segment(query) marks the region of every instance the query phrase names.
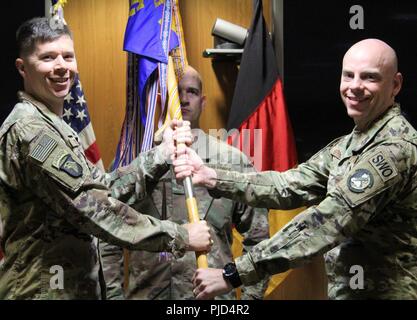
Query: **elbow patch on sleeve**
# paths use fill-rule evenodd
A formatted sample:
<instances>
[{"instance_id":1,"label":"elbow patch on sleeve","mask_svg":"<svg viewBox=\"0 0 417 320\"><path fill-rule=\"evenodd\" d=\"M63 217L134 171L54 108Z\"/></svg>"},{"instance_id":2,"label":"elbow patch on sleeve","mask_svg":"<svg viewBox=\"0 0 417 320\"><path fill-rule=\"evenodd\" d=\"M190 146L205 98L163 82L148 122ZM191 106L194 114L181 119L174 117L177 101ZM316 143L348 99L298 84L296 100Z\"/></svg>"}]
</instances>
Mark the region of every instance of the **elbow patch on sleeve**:
<instances>
[{"instance_id":1,"label":"elbow patch on sleeve","mask_svg":"<svg viewBox=\"0 0 417 320\"><path fill-rule=\"evenodd\" d=\"M392 186L397 179L394 179L400 175L393 160L389 155L387 150L377 150L355 165L338 184L338 190L349 205L349 206L353 208L363 203Z\"/></svg>"},{"instance_id":2,"label":"elbow patch on sleeve","mask_svg":"<svg viewBox=\"0 0 417 320\"><path fill-rule=\"evenodd\" d=\"M29 154L28 161L35 167L39 168L41 172L45 172L59 184L74 192L78 190L85 181L89 171L86 163L78 158L75 154L61 139L51 132L43 132L29 143Z\"/></svg>"}]
</instances>

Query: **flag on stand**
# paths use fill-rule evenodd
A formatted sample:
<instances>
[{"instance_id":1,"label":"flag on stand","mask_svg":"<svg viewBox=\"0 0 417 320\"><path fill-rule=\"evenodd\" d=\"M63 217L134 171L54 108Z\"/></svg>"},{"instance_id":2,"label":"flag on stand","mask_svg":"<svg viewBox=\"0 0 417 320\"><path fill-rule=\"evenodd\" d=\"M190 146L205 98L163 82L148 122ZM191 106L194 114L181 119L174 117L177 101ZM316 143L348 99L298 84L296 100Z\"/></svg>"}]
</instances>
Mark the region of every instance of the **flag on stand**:
<instances>
[{"instance_id":1,"label":"flag on stand","mask_svg":"<svg viewBox=\"0 0 417 320\"><path fill-rule=\"evenodd\" d=\"M296 149L290 122L286 108L281 81L271 40L267 31L262 11L262 1L255 0L255 9L253 21L245 44L228 122L228 130L238 129L230 142L239 147L253 160L257 169L261 171L267 170L284 171L295 166L297 162Z\"/></svg>"},{"instance_id":2,"label":"flag on stand","mask_svg":"<svg viewBox=\"0 0 417 320\"><path fill-rule=\"evenodd\" d=\"M279 74L271 39L268 33L263 15L262 0L254 0L254 17L245 44L228 122L228 131L235 129L229 138L229 143L241 149L253 162L255 167L260 171L270 170L279 171L285 171L293 167L297 164L296 148L292 130L284 99L282 83ZM270 234L274 234L303 209L287 210L270 210L269 218ZM272 276L266 295L270 294L285 278L281 275Z\"/></svg>"},{"instance_id":3,"label":"flag on stand","mask_svg":"<svg viewBox=\"0 0 417 320\"><path fill-rule=\"evenodd\" d=\"M150 0L131 0L129 17L125 33L124 44L124 50L128 52L127 99L126 112L116 153L113 169L129 164L133 159L137 157L140 151L146 151L152 147L155 127L154 122L158 105L160 108L160 117L159 126L163 126L164 113L175 114L171 109L179 105L179 100L176 82L178 77L182 74L187 62L181 19L177 0L154 1ZM124 253L124 287L128 286L129 278L129 253L125 248ZM169 107L165 111L166 101ZM173 58L169 57L170 52ZM162 252L160 257L164 257Z\"/></svg>"},{"instance_id":4,"label":"flag on stand","mask_svg":"<svg viewBox=\"0 0 417 320\"><path fill-rule=\"evenodd\" d=\"M65 122L69 124L74 131L78 134L81 144L85 152L87 159L104 171L104 167L100 155L93 128L90 118L83 90L78 75L77 75L69 93L65 98L63 118Z\"/></svg>"},{"instance_id":5,"label":"flag on stand","mask_svg":"<svg viewBox=\"0 0 417 320\"><path fill-rule=\"evenodd\" d=\"M77 133L88 160L104 171L104 167L102 162L95 135L88 110L87 104L80 80L78 75L77 75L68 95L65 97L63 118L66 123L70 125L73 130ZM67 0L52 0L51 15L54 22L55 19L55 26L59 27L61 23L67 24L64 19L63 7L67 2Z\"/></svg>"},{"instance_id":6,"label":"flag on stand","mask_svg":"<svg viewBox=\"0 0 417 320\"><path fill-rule=\"evenodd\" d=\"M150 0L132 0L130 4L130 12L124 39L124 50L129 52L128 83L128 95L126 113L117 150L113 168L128 164L142 151L149 150L153 145L155 115L159 105L161 114L160 127L165 113L165 107L169 100L168 83L168 55L176 48L174 56L175 60L175 75L180 75L187 62L185 55L185 46L183 40L182 29L177 0L156 1Z\"/></svg>"}]
</instances>

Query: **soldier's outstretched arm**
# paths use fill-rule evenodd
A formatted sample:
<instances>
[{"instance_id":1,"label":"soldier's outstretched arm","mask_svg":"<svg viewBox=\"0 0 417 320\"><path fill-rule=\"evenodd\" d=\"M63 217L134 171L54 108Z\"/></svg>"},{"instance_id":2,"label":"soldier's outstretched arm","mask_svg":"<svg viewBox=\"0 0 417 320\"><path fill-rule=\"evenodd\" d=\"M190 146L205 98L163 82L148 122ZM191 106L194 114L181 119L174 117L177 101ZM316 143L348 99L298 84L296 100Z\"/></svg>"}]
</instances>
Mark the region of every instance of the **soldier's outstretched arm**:
<instances>
[{"instance_id":1,"label":"soldier's outstretched arm","mask_svg":"<svg viewBox=\"0 0 417 320\"><path fill-rule=\"evenodd\" d=\"M242 235L243 239L242 243L243 247L243 254L248 252L254 246L264 240L269 238L268 208L255 208L239 202L234 202L232 217L232 221L237 231ZM241 292L241 300L258 299L263 299L266 290L269 282L269 277L265 277L256 284L251 286L243 286ZM233 159L237 157L241 161L232 161L233 165L231 167L232 171L245 172L257 172L245 154L239 151L232 149L236 154Z\"/></svg>"},{"instance_id":2,"label":"soldier's outstretched arm","mask_svg":"<svg viewBox=\"0 0 417 320\"><path fill-rule=\"evenodd\" d=\"M171 222L163 221L141 214L122 202L112 197L111 192L106 184L101 183L92 176L90 169L86 162L55 133L47 128L42 124L35 122L20 126L17 122L13 129L18 138L16 143L19 147L19 165L24 173L25 184L54 212L84 232L95 236L113 244L131 249L139 249L149 251L169 251L178 256L182 255L186 250L197 250L202 251L209 250L210 244L210 237L207 225L201 222L191 227L200 230L201 237L190 243L187 229ZM163 155L157 151L151 158L156 163L155 170L160 170L166 161ZM154 176L158 173L150 170L145 172L136 172L136 181L146 180L146 176Z\"/></svg>"},{"instance_id":3,"label":"soldier's outstretched arm","mask_svg":"<svg viewBox=\"0 0 417 320\"><path fill-rule=\"evenodd\" d=\"M104 173L96 168L92 169L100 182L106 185L111 191L112 197L130 205L140 202L155 187L159 180L167 171L169 167L167 164L171 161L171 155L175 149L174 142L192 144L192 134L189 122L174 119L168 127L164 130L162 142L156 147L146 152L140 153L136 159L126 166L118 168L109 173Z\"/></svg>"},{"instance_id":4,"label":"soldier's outstretched arm","mask_svg":"<svg viewBox=\"0 0 417 320\"><path fill-rule=\"evenodd\" d=\"M255 173L243 173L229 170L231 168L219 169L225 166L215 166L204 163L192 149L186 148L187 149L177 151L176 159L173 162L177 179L181 180L188 176L192 175L194 183L208 188L212 196L229 198L239 202L243 202L255 207L261 207L277 209L292 209L317 203L325 198L329 171L326 165L330 156L328 150L324 149L317 154L307 162L300 165L296 168L281 173L272 171L267 171Z\"/></svg>"},{"instance_id":5,"label":"soldier's outstretched arm","mask_svg":"<svg viewBox=\"0 0 417 320\"><path fill-rule=\"evenodd\" d=\"M336 246L343 240L356 234L372 219L376 218L385 206L395 200L404 189L409 186L417 156L413 145L404 141L378 147L372 152L362 157L336 186L335 191L328 194L326 198L319 204L309 208L297 216L273 237L258 244L248 253L236 259L236 265L241 280L244 285L254 284L269 275L284 272L291 268L299 267L311 261L314 257L323 254ZM214 270L208 271L198 270L194 278L195 292L198 298L205 299L213 297L213 293L221 294L231 289L218 276L222 274ZM370 162L377 157L383 157L387 170L385 176Z\"/></svg>"}]
</instances>

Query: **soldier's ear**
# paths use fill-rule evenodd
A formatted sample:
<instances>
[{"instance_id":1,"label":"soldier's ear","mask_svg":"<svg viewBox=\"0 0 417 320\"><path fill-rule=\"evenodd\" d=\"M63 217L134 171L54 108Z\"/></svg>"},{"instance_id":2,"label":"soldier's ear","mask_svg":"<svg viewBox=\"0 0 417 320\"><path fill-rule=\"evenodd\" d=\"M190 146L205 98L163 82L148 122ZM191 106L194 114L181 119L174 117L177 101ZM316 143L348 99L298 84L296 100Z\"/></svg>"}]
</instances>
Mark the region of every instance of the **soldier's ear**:
<instances>
[{"instance_id":1,"label":"soldier's ear","mask_svg":"<svg viewBox=\"0 0 417 320\"><path fill-rule=\"evenodd\" d=\"M23 59L19 58L17 58L15 62L15 65L20 75L24 78L25 76L25 70L24 63Z\"/></svg>"},{"instance_id":2,"label":"soldier's ear","mask_svg":"<svg viewBox=\"0 0 417 320\"><path fill-rule=\"evenodd\" d=\"M401 89L403 81L403 78L401 73L397 72L395 76L394 77L394 81L393 96L394 97L398 94Z\"/></svg>"}]
</instances>

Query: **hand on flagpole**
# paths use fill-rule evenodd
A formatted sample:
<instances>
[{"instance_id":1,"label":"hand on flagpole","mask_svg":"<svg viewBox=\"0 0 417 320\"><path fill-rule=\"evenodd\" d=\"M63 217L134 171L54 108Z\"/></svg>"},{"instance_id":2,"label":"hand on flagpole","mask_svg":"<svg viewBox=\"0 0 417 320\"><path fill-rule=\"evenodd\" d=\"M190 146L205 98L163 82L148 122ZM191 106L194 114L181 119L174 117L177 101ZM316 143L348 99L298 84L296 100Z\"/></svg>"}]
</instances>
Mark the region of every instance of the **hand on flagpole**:
<instances>
[{"instance_id":1,"label":"hand on flagpole","mask_svg":"<svg viewBox=\"0 0 417 320\"><path fill-rule=\"evenodd\" d=\"M185 224L182 226L187 229L189 237L189 244L188 251L206 252L210 251L213 241L210 235L210 229L206 221L202 220L201 221Z\"/></svg>"},{"instance_id":2,"label":"hand on flagpole","mask_svg":"<svg viewBox=\"0 0 417 320\"><path fill-rule=\"evenodd\" d=\"M161 145L161 149L163 150L165 161L170 162L173 154L175 154L177 148L176 144L179 145L191 145L193 141L193 136L191 131L190 122L186 121L179 120L173 119L168 127L167 126L163 133L163 136Z\"/></svg>"},{"instance_id":3,"label":"hand on flagpole","mask_svg":"<svg viewBox=\"0 0 417 320\"><path fill-rule=\"evenodd\" d=\"M176 179L180 182L187 177L192 177L192 181L194 185L198 185L203 186L210 189L215 187L216 183L217 174L215 170L206 166L201 158L197 154L194 150L188 147L182 148L177 148L175 154L172 159L173 161L174 170L176 177Z\"/></svg>"},{"instance_id":4,"label":"hand on flagpole","mask_svg":"<svg viewBox=\"0 0 417 320\"><path fill-rule=\"evenodd\" d=\"M183 180L188 216L190 223L196 223L200 221L200 218L196 199L194 195L193 185L190 177L185 177L184 182ZM182 123L178 121L177 123L178 125L176 130L175 139L177 143L176 146L176 153L183 153L187 148L186 144L190 145L190 143L186 141L188 134L191 134L191 141L192 139L192 135L191 130L181 128L184 126L180 127ZM204 250L201 251L197 250L196 253L197 264L198 268L208 268L208 261L207 256ZM174 152L171 159L175 159L175 154ZM211 246L213 243L210 239ZM185 124L189 124L188 120ZM185 152L183 157L186 157Z\"/></svg>"}]
</instances>

